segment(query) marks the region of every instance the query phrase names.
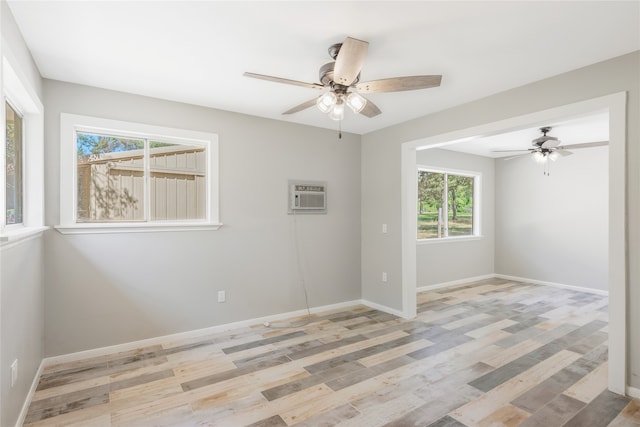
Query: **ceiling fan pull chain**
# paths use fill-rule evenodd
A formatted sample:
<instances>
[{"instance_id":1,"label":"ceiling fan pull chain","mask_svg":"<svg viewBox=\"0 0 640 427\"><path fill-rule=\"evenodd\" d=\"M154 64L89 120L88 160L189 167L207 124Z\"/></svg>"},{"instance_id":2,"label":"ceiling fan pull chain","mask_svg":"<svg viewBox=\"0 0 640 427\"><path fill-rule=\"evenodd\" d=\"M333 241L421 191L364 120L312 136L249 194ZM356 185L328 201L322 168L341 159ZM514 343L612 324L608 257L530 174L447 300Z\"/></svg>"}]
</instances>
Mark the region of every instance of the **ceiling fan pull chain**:
<instances>
[{"instance_id":1,"label":"ceiling fan pull chain","mask_svg":"<svg viewBox=\"0 0 640 427\"><path fill-rule=\"evenodd\" d=\"M342 139L342 135L341 126L342 121L340 121L338 122L339 128L339 139Z\"/></svg>"}]
</instances>

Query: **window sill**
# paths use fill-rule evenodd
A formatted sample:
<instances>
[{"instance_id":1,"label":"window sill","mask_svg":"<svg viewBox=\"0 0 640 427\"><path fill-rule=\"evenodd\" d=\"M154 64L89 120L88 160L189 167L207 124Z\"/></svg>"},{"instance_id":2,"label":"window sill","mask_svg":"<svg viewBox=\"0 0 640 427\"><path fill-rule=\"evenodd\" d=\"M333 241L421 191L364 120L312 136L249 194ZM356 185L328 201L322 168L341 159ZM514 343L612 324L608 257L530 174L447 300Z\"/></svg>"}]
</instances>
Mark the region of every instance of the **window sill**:
<instances>
[{"instance_id":1,"label":"window sill","mask_svg":"<svg viewBox=\"0 0 640 427\"><path fill-rule=\"evenodd\" d=\"M480 235L476 236L465 236L453 237L441 238L423 239L419 239L416 241L417 245L425 245L445 243L459 242L474 241L483 239L483 236Z\"/></svg>"},{"instance_id":2,"label":"window sill","mask_svg":"<svg viewBox=\"0 0 640 427\"><path fill-rule=\"evenodd\" d=\"M3 247L14 244L21 241L36 237L40 235L50 227L44 226L39 226L31 227L22 227L14 229L8 231L6 230L0 234L0 247Z\"/></svg>"},{"instance_id":3,"label":"window sill","mask_svg":"<svg viewBox=\"0 0 640 427\"><path fill-rule=\"evenodd\" d=\"M213 230L214 231L219 229L224 224L218 223L173 223L151 224L105 224L83 223L84 224L62 225L58 225L54 228L62 234L101 234L124 233L157 232L203 231Z\"/></svg>"}]
</instances>

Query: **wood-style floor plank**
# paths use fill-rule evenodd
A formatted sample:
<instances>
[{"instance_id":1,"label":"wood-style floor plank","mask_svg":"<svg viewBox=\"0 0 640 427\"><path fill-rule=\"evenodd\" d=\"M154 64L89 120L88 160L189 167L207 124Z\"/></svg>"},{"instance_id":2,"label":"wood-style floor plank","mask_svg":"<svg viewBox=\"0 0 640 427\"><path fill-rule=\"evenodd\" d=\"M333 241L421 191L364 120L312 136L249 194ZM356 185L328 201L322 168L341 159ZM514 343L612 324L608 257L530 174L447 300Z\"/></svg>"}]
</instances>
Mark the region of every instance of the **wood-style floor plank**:
<instances>
[{"instance_id":1,"label":"wood-style floor plank","mask_svg":"<svg viewBox=\"0 0 640 427\"><path fill-rule=\"evenodd\" d=\"M465 427L518 426L640 427L640 402L607 391L607 298L603 296L501 279L486 280L419 293L416 319L407 320L363 306L359 306L274 322L275 329L260 325L172 340L155 345L45 367L28 410L25 426L107 427L116 426L300 426L305 427L354 426L400 426Z\"/></svg>"}]
</instances>

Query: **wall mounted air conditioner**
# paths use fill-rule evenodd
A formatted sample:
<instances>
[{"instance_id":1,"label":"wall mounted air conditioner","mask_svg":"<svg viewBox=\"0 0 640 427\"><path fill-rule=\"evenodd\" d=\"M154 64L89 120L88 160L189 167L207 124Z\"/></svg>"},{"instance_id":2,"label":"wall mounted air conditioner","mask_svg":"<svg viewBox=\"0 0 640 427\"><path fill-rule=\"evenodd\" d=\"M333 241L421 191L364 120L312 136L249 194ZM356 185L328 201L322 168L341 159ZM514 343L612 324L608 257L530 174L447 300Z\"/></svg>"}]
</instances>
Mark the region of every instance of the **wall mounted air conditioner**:
<instances>
[{"instance_id":1,"label":"wall mounted air conditioner","mask_svg":"<svg viewBox=\"0 0 640 427\"><path fill-rule=\"evenodd\" d=\"M310 181L299 181L289 180L289 213L314 213L319 214L326 213L326 192L327 186L326 182Z\"/></svg>"}]
</instances>

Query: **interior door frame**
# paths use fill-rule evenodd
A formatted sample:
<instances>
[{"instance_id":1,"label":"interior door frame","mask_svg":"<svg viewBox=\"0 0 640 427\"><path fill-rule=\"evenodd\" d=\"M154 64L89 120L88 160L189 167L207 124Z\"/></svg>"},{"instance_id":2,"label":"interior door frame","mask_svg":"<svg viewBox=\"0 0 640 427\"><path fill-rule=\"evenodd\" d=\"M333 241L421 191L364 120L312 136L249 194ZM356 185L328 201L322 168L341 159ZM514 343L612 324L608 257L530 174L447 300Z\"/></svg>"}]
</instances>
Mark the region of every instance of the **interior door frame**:
<instances>
[{"instance_id":1,"label":"interior door frame","mask_svg":"<svg viewBox=\"0 0 640 427\"><path fill-rule=\"evenodd\" d=\"M624 395L627 388L627 268L626 158L626 91L519 116L404 143L401 146L401 172L402 254L402 312L404 318L412 318L416 316L416 263L416 235L417 219L415 198L417 193L416 150L448 145L464 139L507 132L528 127L540 126L552 121L599 112L608 112L610 140L609 147L609 250L608 270L609 310L609 344L608 387L613 392Z\"/></svg>"}]
</instances>

